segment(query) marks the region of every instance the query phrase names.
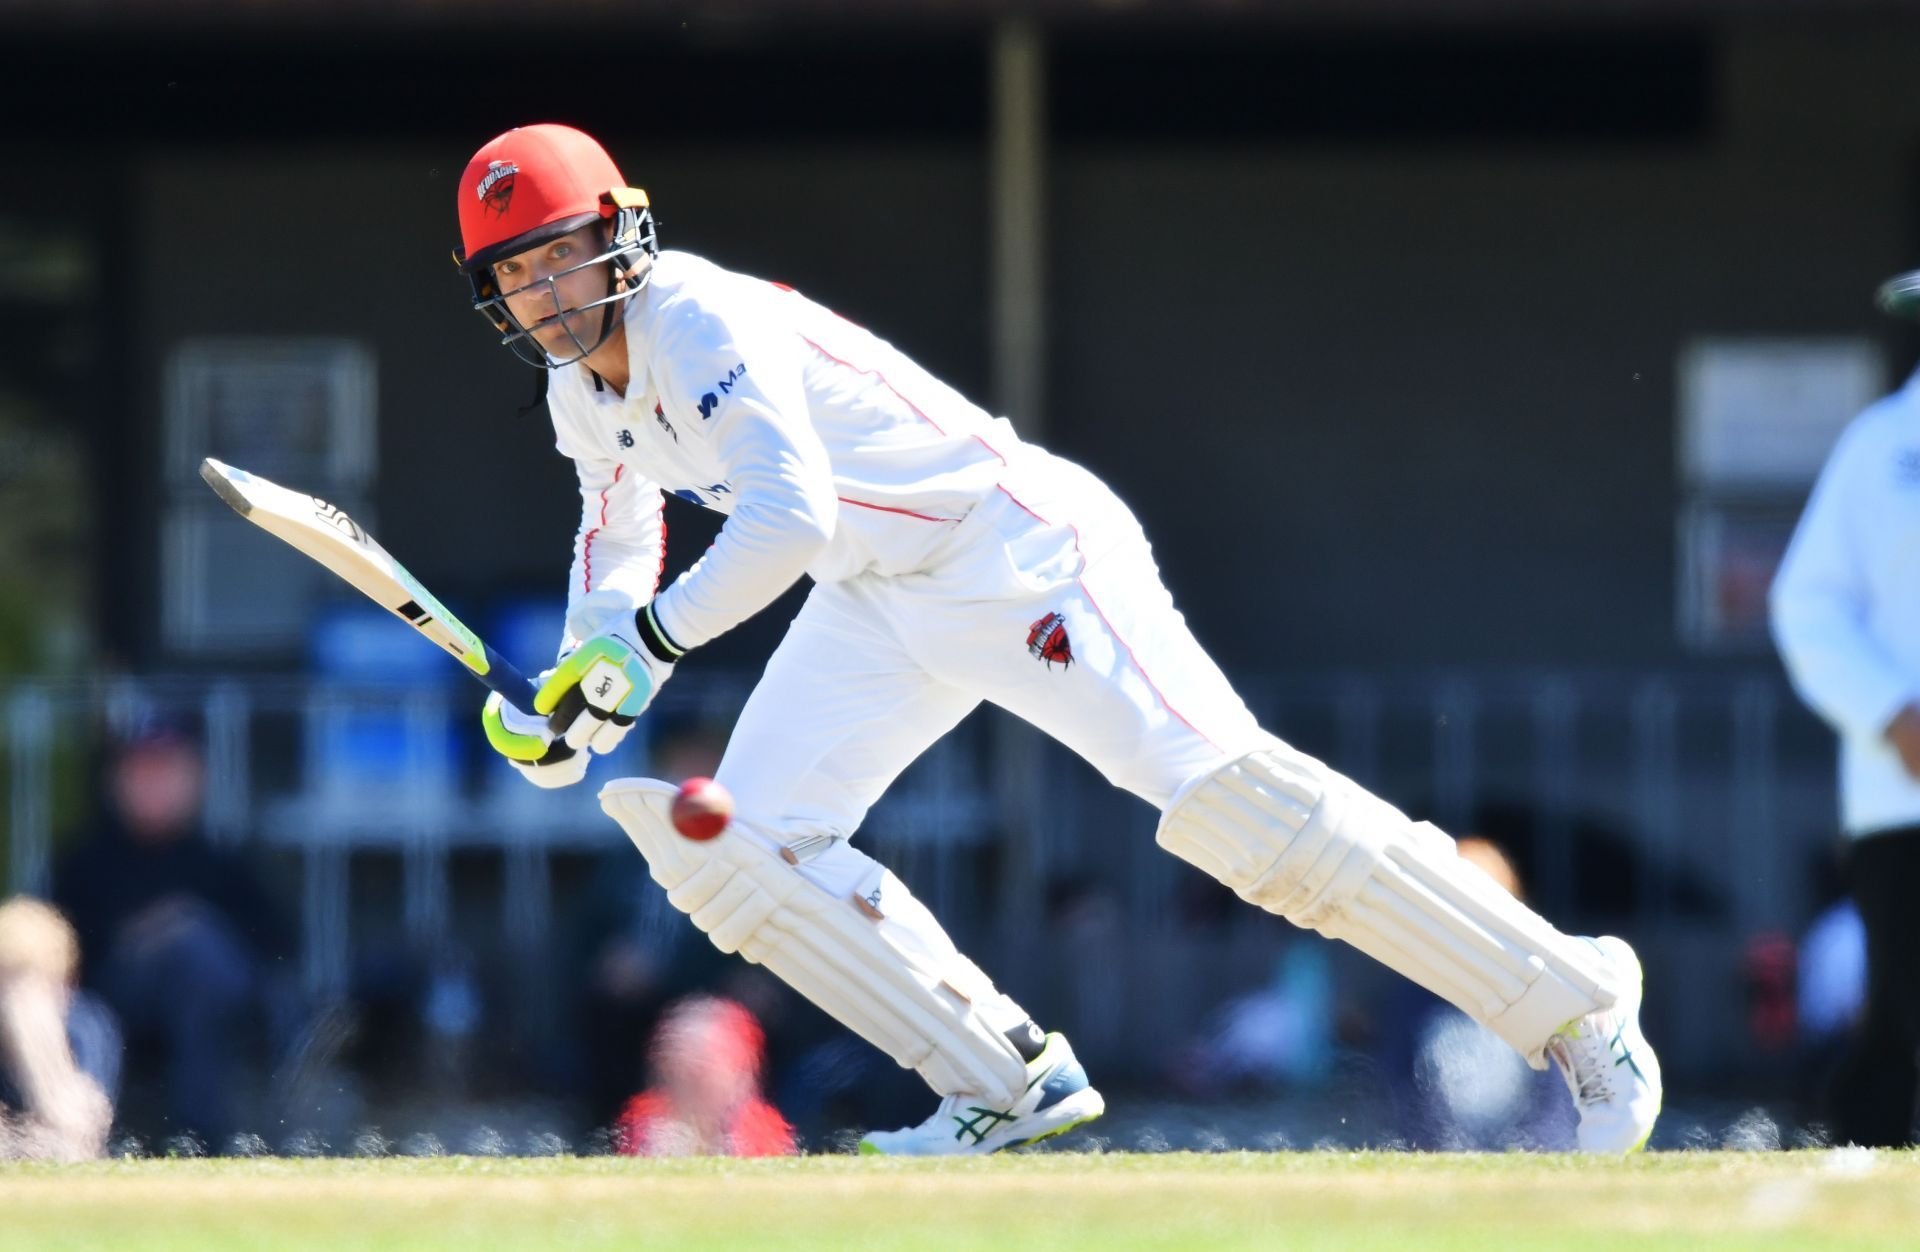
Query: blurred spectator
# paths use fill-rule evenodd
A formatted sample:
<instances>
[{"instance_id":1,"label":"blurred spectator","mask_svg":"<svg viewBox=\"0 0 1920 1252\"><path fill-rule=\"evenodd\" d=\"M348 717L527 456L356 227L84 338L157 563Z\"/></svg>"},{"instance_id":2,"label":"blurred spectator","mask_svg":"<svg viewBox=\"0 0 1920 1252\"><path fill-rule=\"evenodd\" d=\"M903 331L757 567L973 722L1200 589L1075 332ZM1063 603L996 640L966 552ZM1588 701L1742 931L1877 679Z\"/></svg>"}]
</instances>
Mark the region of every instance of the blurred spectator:
<instances>
[{"instance_id":1,"label":"blurred spectator","mask_svg":"<svg viewBox=\"0 0 1920 1252\"><path fill-rule=\"evenodd\" d=\"M1453 1150L1507 1150L1515 1147L1565 1149L1574 1143L1574 1112L1558 1069L1533 1071L1520 1055L1450 1004L1408 982L1396 982L1390 991L1391 1002L1382 1017L1379 1047L1382 1064L1394 1092L1401 1132L1415 1148ZM1470 834L1457 840L1458 853L1518 899L1525 899L1517 873L1501 847L1488 839Z\"/></svg>"},{"instance_id":2,"label":"blurred spectator","mask_svg":"<svg viewBox=\"0 0 1920 1252\"><path fill-rule=\"evenodd\" d=\"M199 831L203 775L201 750L179 725L150 716L110 750L105 782L112 809L93 836L60 862L54 896L72 920L86 955L86 979L119 1014L139 1061L141 1043L157 1042L165 1058L170 1133L192 1132L217 1149L235 1129L234 1083L246 1033L262 1013L284 1034L291 1021L291 981L273 976L273 966L294 954L285 911L265 893L250 868L236 853L211 846Z\"/></svg>"},{"instance_id":3,"label":"blurred spectator","mask_svg":"<svg viewBox=\"0 0 1920 1252\"><path fill-rule=\"evenodd\" d=\"M615 1141L623 1154L645 1156L707 1155L752 1157L795 1154L796 1147L791 1126L759 1093L765 1041L757 1019L737 1002L700 995L677 1002L663 1018L650 1049L655 1078L652 1087L630 1101L620 1117Z\"/></svg>"},{"instance_id":4,"label":"blurred spectator","mask_svg":"<svg viewBox=\"0 0 1920 1252\"><path fill-rule=\"evenodd\" d=\"M1782 1053L1792 1048L1798 1037L1796 987L1797 950L1791 935L1776 931L1766 931L1748 936L1742 958L1742 971L1745 994L1749 1037L1762 1053Z\"/></svg>"},{"instance_id":5,"label":"blurred spectator","mask_svg":"<svg viewBox=\"0 0 1920 1252\"><path fill-rule=\"evenodd\" d=\"M1175 1071L1193 1095L1214 1095L1250 1084L1312 1086L1324 1081L1332 1071L1336 1045L1336 1018L1330 957L1326 941L1304 936L1285 941L1267 986L1227 1002L1210 1015L1199 1039L1182 1053Z\"/></svg>"},{"instance_id":6,"label":"blurred spectator","mask_svg":"<svg viewBox=\"0 0 1920 1252\"><path fill-rule=\"evenodd\" d=\"M649 1044L670 1004L699 992L721 996L745 1008L763 1032L765 1085L782 1092L782 1108L799 1109L813 1131L824 1133L845 1124L872 1124L903 1115L891 1094L903 1086L915 1102L924 1095L924 1085L761 969L719 951L673 906L632 847L623 841L596 859L583 900L570 914L569 967L582 973L575 1006L584 1092L594 1123L602 1125L619 1112L645 1074ZM725 730L695 719L667 716L655 725L648 773L672 782L714 774L725 746ZM849 1110L843 1097L857 1097L861 1107Z\"/></svg>"},{"instance_id":7,"label":"blurred spectator","mask_svg":"<svg viewBox=\"0 0 1920 1252\"><path fill-rule=\"evenodd\" d=\"M113 1117L111 1095L117 1075L119 1039L110 1017L95 1010L76 1014L73 982L79 966L79 945L72 928L55 909L37 900L19 896L0 905L0 1159L15 1157L79 1160L100 1156Z\"/></svg>"},{"instance_id":8,"label":"blurred spectator","mask_svg":"<svg viewBox=\"0 0 1920 1252\"><path fill-rule=\"evenodd\" d=\"M651 880L644 861L624 839L598 858L583 900L573 914L571 969L581 971L576 1035L584 1044L586 1097L600 1126L633 1090L640 1076L640 1060L667 1004L679 996L712 988L736 962L720 952L671 905L664 890ZM669 724L655 733L650 773L676 784L691 776L712 776L724 748L724 735L701 724Z\"/></svg>"},{"instance_id":9,"label":"blurred spectator","mask_svg":"<svg viewBox=\"0 0 1920 1252\"><path fill-rule=\"evenodd\" d=\"M1912 902L1920 890L1920 568L1914 559L1920 526L1920 374L1903 387L1858 415L1843 433L1816 484L1771 591L1772 624L1781 653L1798 692L1840 734L1842 822L1851 842L1849 880L1867 940L1867 1000L1862 1024L1831 1085L1831 1113L1837 1139L1872 1147L1910 1144L1920 1073L1920 915Z\"/></svg>"},{"instance_id":10,"label":"blurred spectator","mask_svg":"<svg viewBox=\"0 0 1920 1252\"><path fill-rule=\"evenodd\" d=\"M1867 956L1865 931L1858 910L1850 899L1836 900L1810 924L1800 943L1797 960L1796 1017L1802 1037L1816 1044L1843 1035L1857 1026L1865 1002Z\"/></svg>"},{"instance_id":11,"label":"blurred spectator","mask_svg":"<svg viewBox=\"0 0 1920 1252\"><path fill-rule=\"evenodd\" d=\"M1125 1063L1119 1045L1128 1038L1130 1024L1125 1011L1128 970L1126 961L1114 959L1114 954L1125 950L1129 921L1124 905L1109 881L1097 876L1076 873L1059 876L1048 883L1045 898L1043 942L1054 956L1046 973L1045 1002L1053 1007L1048 1016L1055 1029L1074 1032L1077 1054L1084 1065L1112 1071ZM1221 885L1195 874L1210 888ZM1039 971L1022 971L1023 978Z\"/></svg>"},{"instance_id":12,"label":"blurred spectator","mask_svg":"<svg viewBox=\"0 0 1920 1252\"><path fill-rule=\"evenodd\" d=\"M1867 966L1866 934L1857 908L1851 899L1840 893L1809 924L1798 945L1796 965L1796 1021L1798 1029L1796 1092L1804 1120L1824 1119L1829 1112L1825 1098L1832 1078L1847 1055L1860 1024L1866 996Z\"/></svg>"}]
</instances>

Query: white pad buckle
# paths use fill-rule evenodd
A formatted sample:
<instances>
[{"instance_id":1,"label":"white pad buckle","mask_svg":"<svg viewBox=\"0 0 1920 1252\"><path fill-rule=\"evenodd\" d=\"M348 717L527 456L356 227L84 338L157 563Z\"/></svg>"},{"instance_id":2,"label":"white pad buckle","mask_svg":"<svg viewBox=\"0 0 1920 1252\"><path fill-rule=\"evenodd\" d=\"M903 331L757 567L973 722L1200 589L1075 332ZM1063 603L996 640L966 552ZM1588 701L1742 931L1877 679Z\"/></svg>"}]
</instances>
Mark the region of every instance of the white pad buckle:
<instances>
[{"instance_id":1,"label":"white pad buckle","mask_svg":"<svg viewBox=\"0 0 1920 1252\"><path fill-rule=\"evenodd\" d=\"M1615 1003L1614 973L1596 947L1561 933L1457 854L1452 840L1430 823L1414 823L1398 810L1320 762L1277 742L1187 783L1165 809L1156 837L1161 846L1230 886L1244 899L1331 938L1341 939L1452 1003L1515 1048L1536 1068L1545 1068L1544 1044L1570 1021Z\"/></svg>"},{"instance_id":2,"label":"white pad buckle","mask_svg":"<svg viewBox=\"0 0 1920 1252\"><path fill-rule=\"evenodd\" d=\"M788 858L777 844L736 821L716 839L695 842L678 835L669 819L676 788L658 780L636 778L611 781L599 794L601 805L624 829L673 903L720 949L766 967L826 1012L908 1068L917 1069L939 1095L966 1093L1000 1105L1012 1104L1026 1083L1026 1064L1009 1041L972 1007L997 995L985 973L953 948L936 925L908 925L888 919L925 911L894 875L866 859L845 899L835 896L802 874L802 865L858 856L841 842Z\"/></svg>"}]
</instances>

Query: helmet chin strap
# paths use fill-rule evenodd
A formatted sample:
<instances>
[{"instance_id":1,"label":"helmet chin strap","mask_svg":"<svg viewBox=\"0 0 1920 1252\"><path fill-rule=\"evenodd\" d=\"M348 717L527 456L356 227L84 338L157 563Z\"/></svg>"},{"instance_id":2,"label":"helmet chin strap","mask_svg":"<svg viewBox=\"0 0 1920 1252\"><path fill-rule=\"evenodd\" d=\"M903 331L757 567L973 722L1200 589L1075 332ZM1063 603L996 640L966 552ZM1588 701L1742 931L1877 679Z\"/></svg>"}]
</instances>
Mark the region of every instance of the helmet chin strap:
<instances>
[{"instance_id":1,"label":"helmet chin strap","mask_svg":"<svg viewBox=\"0 0 1920 1252\"><path fill-rule=\"evenodd\" d=\"M609 262L609 277L608 302L602 306L602 325L597 340L588 355L597 350L604 344L610 335L614 324L614 316L616 309L624 311L626 302L610 299L620 294L626 279L626 270L617 262Z\"/></svg>"}]
</instances>

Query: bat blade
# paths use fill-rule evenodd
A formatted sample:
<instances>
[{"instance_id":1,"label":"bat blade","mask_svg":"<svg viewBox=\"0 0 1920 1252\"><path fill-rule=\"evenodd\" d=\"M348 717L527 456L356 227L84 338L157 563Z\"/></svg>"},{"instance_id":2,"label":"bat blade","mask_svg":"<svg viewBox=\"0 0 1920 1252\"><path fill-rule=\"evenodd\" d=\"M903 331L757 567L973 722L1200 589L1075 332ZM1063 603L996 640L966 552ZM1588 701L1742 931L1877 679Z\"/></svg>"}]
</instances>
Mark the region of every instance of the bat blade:
<instances>
[{"instance_id":1,"label":"bat blade","mask_svg":"<svg viewBox=\"0 0 1920 1252\"><path fill-rule=\"evenodd\" d=\"M317 496L303 494L209 457L199 467L202 479L238 514L321 564L460 661L477 679L529 715L535 715L532 684L456 617L345 511Z\"/></svg>"}]
</instances>

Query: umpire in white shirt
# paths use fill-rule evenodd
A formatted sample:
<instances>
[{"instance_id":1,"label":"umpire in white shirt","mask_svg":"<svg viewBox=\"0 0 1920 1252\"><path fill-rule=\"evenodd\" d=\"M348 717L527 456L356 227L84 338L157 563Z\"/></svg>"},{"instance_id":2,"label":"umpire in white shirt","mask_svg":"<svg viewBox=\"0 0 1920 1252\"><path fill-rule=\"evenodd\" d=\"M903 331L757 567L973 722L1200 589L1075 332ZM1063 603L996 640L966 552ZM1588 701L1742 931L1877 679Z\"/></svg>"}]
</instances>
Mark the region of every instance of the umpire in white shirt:
<instances>
[{"instance_id":1,"label":"umpire in white shirt","mask_svg":"<svg viewBox=\"0 0 1920 1252\"><path fill-rule=\"evenodd\" d=\"M1850 886L1867 931L1869 997L1859 1033L1835 1074L1829 1097L1837 1140L1871 1146L1912 1144L1916 1095L1920 1085L1920 820L1920 372L1901 388L1867 408L1846 428L1818 479L1771 591L1771 618L1776 641L1797 691L1839 734L1841 815L1850 841ZM1920 309L1920 271L1892 281L1881 292L1882 306L1900 314Z\"/></svg>"}]
</instances>

